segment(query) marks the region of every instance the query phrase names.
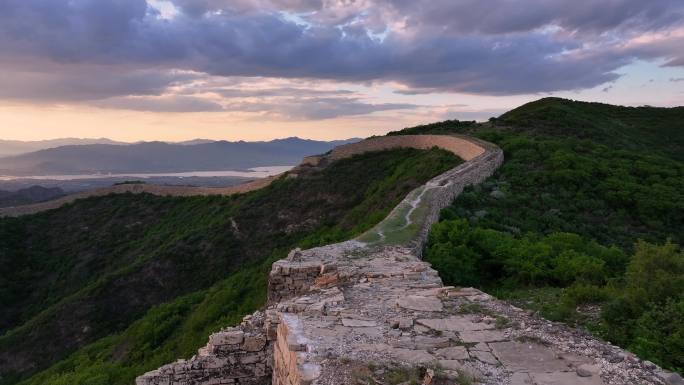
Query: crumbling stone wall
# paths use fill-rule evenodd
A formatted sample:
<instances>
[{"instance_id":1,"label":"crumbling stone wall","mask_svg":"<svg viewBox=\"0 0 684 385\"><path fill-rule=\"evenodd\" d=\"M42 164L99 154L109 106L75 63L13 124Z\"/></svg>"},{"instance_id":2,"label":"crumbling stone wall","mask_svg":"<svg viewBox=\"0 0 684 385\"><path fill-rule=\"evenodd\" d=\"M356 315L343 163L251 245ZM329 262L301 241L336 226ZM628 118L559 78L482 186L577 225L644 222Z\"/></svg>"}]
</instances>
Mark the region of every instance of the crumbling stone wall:
<instances>
[{"instance_id":1,"label":"crumbling stone wall","mask_svg":"<svg viewBox=\"0 0 684 385\"><path fill-rule=\"evenodd\" d=\"M319 374L317 365L302 363L307 354L308 341L302 339L301 323L292 314L325 314L338 303L345 300L340 288L343 284L358 277L358 268L352 264L338 264L341 255L365 250L367 245L353 240L308 250L293 250L286 259L274 263L269 278L269 309L246 317L240 326L223 330L210 336L208 344L189 360L181 360L145 374L136 380L136 385L185 385L252 384L298 385L311 383ZM313 166L365 152L404 147L427 149L437 146L453 152L468 161L434 179L429 183L439 186L439 193L429 196L430 211L422 222L419 238L411 244L417 248L424 242L430 224L438 218L439 210L447 205L467 185L481 181L493 173L503 159L501 151L494 146L479 141L450 136L425 135L375 138L337 148L323 156L306 158L305 165ZM402 271L401 275L407 277L426 275L424 267L421 271ZM324 296L313 302L304 295L313 290ZM439 281L436 272L432 271L431 279ZM380 278L370 274L368 279ZM295 301L286 301L297 296Z\"/></svg>"},{"instance_id":2,"label":"crumbling stone wall","mask_svg":"<svg viewBox=\"0 0 684 385\"><path fill-rule=\"evenodd\" d=\"M429 181L426 185L418 188L430 188L430 194L425 196L424 204L428 206L427 214L420 220L418 232L408 245L416 255L420 255L431 225L438 220L440 211L447 206L463 191L464 187L482 182L496 171L503 161L503 151L494 145L483 141L452 136L428 135L406 136L372 138L364 141L336 147L331 153L323 156L329 160L349 157L367 151L373 151L401 147L431 148L436 146L450 150L469 160ZM323 288L332 284L338 284L346 279L344 272L340 271L333 262L324 262L323 258L330 253L329 249L345 245L352 248L357 246L352 242L344 242L340 244L308 250L304 259L301 250L293 250L286 259L274 262L269 278L268 300L270 304L305 293L313 288ZM409 204L410 194L387 216L386 222ZM316 258L313 254L320 254L321 258Z\"/></svg>"},{"instance_id":3,"label":"crumbling stone wall","mask_svg":"<svg viewBox=\"0 0 684 385\"><path fill-rule=\"evenodd\" d=\"M258 312L247 316L239 326L225 329L210 335L207 345L199 349L197 354L189 360L181 359L174 363L168 364L137 378L136 385L181 385L196 384L213 385L224 384L247 385L265 385L270 384L273 370L273 343L276 338L279 319L278 315L272 312Z\"/></svg>"},{"instance_id":4,"label":"crumbling stone wall","mask_svg":"<svg viewBox=\"0 0 684 385\"><path fill-rule=\"evenodd\" d=\"M336 160L346 158L358 154L373 151L389 150L395 148L404 148L429 149L435 147L442 148L455 154L464 160L469 161L485 152L481 142L468 138L450 135L400 135L396 136L390 136L369 138L365 140L336 147L326 157L332 160Z\"/></svg>"},{"instance_id":5,"label":"crumbling stone wall","mask_svg":"<svg viewBox=\"0 0 684 385\"><path fill-rule=\"evenodd\" d=\"M485 151L468 161L434 178L427 184L443 187L433 189L426 203L429 205L428 214L422 220L418 234L409 246L416 255L420 256L424 245L427 240L431 225L438 221L441 210L450 205L465 187L478 184L491 176L502 165L504 158L503 151L497 147L482 141L476 141Z\"/></svg>"},{"instance_id":6,"label":"crumbling stone wall","mask_svg":"<svg viewBox=\"0 0 684 385\"><path fill-rule=\"evenodd\" d=\"M430 226L436 221L441 210L468 185L481 182L495 171L504 160L501 150L484 142L469 140L481 153L468 146L462 156L467 162L433 179L419 189L421 208L428 208L418 219L420 227L406 244L390 244L387 240L370 243L353 240L306 250L293 250L286 259L274 263L269 278L269 304L267 310L246 317L240 326L223 330L210 336L208 344L189 360L180 360L139 377L136 385L206 385L229 384L320 385L371 383L389 383L388 376L396 381L396 365L413 370L399 373L419 373L421 377L409 379L421 384L478 382L487 385L579 385L641 384L646 385L681 385L681 377L583 332L559 323L552 323L494 298L476 289L444 287L436 271L418 257ZM310 160L309 166L320 167L332 157L347 157L355 153L407 145L405 137L386 142L373 140ZM410 195L399 205L416 204L415 195ZM436 141L419 139L428 149ZM392 213L403 212L398 206Z\"/></svg>"}]
</instances>

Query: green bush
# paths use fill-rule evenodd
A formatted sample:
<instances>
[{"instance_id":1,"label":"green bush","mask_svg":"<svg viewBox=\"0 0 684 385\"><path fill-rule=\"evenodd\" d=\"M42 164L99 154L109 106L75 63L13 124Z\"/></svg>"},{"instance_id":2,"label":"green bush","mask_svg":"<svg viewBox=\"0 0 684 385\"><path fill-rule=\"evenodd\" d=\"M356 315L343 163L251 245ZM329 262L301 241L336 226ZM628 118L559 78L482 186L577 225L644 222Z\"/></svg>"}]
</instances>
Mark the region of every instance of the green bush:
<instances>
[{"instance_id":1,"label":"green bush","mask_svg":"<svg viewBox=\"0 0 684 385\"><path fill-rule=\"evenodd\" d=\"M565 287L573 284L600 285L617 276L624 266L605 267L609 265L617 265L618 261L626 261L624 254L615 248L608 248L574 234L554 233L541 237L530 234L517 238L510 234L495 230L471 226L466 219L452 219L440 221L432 227L424 257L435 266L446 283L457 285L479 285L484 287L509 286L541 286L546 285Z\"/></svg>"},{"instance_id":2,"label":"green bush","mask_svg":"<svg viewBox=\"0 0 684 385\"><path fill-rule=\"evenodd\" d=\"M633 342L628 346L639 356L670 368L679 372L684 372L684 337L684 299L677 300L670 298L664 304L655 306L642 314L636 322Z\"/></svg>"},{"instance_id":3,"label":"green bush","mask_svg":"<svg viewBox=\"0 0 684 385\"><path fill-rule=\"evenodd\" d=\"M668 242L662 245L655 245L640 241L635 247L635 254L630 262L625 275L625 283L615 298L603 309L603 317L606 323L606 337L623 346L627 346L643 356L673 368L684 368L684 359L682 355L684 343L684 329L682 320L684 315L684 252L675 244Z\"/></svg>"}]
</instances>

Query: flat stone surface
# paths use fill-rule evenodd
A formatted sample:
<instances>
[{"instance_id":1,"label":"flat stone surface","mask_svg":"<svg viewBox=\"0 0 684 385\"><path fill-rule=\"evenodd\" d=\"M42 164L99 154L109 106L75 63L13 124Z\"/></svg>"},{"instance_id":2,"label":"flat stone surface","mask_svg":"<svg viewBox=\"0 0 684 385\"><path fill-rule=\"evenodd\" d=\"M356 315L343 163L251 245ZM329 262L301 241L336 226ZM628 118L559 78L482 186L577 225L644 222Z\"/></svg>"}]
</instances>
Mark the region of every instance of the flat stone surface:
<instances>
[{"instance_id":1,"label":"flat stone surface","mask_svg":"<svg viewBox=\"0 0 684 385\"><path fill-rule=\"evenodd\" d=\"M481 371L469 363L467 362L455 360L438 360L439 367L445 370L453 371L457 371L464 372L474 378L478 378L482 375Z\"/></svg>"},{"instance_id":2,"label":"flat stone surface","mask_svg":"<svg viewBox=\"0 0 684 385\"><path fill-rule=\"evenodd\" d=\"M342 320L342 324L347 327L373 327L377 325L376 321L356 319L344 318Z\"/></svg>"},{"instance_id":3,"label":"flat stone surface","mask_svg":"<svg viewBox=\"0 0 684 385\"><path fill-rule=\"evenodd\" d=\"M477 323L472 321L472 317L451 317L447 318L423 319L416 320L417 323L438 331L473 331L494 329L494 325L481 322Z\"/></svg>"},{"instance_id":4,"label":"flat stone surface","mask_svg":"<svg viewBox=\"0 0 684 385\"><path fill-rule=\"evenodd\" d=\"M535 385L606 385L599 376L586 377L579 377L573 372L554 372L552 373L530 373Z\"/></svg>"},{"instance_id":5,"label":"flat stone surface","mask_svg":"<svg viewBox=\"0 0 684 385\"><path fill-rule=\"evenodd\" d=\"M448 370L459 370L463 367L463 363L461 361L455 360L439 360L438 363L441 368Z\"/></svg>"},{"instance_id":6,"label":"flat stone surface","mask_svg":"<svg viewBox=\"0 0 684 385\"><path fill-rule=\"evenodd\" d=\"M530 376L528 373L517 372L512 374L511 379L511 385L534 385Z\"/></svg>"},{"instance_id":7,"label":"flat stone surface","mask_svg":"<svg viewBox=\"0 0 684 385\"><path fill-rule=\"evenodd\" d=\"M455 347L449 347L435 350L435 354L438 356L447 360L465 360L469 358L468 352L466 348L459 346Z\"/></svg>"},{"instance_id":8,"label":"flat stone surface","mask_svg":"<svg viewBox=\"0 0 684 385\"><path fill-rule=\"evenodd\" d=\"M427 351L423 350L404 349L400 348L395 348L391 350L391 355L399 361L403 363L410 364L423 364L435 361L436 360L434 356L430 355Z\"/></svg>"},{"instance_id":9,"label":"flat stone surface","mask_svg":"<svg viewBox=\"0 0 684 385\"><path fill-rule=\"evenodd\" d=\"M443 310L443 306L442 302L439 298L435 297L428 297L420 296L411 295L397 299L397 305L403 308L412 310L428 312L438 312Z\"/></svg>"},{"instance_id":10,"label":"flat stone surface","mask_svg":"<svg viewBox=\"0 0 684 385\"><path fill-rule=\"evenodd\" d=\"M495 330L484 330L480 331L463 331L458 333L462 341L468 343L487 342L502 341L506 339L503 332Z\"/></svg>"},{"instance_id":11,"label":"flat stone surface","mask_svg":"<svg viewBox=\"0 0 684 385\"><path fill-rule=\"evenodd\" d=\"M532 372L545 372L568 371L569 369L566 361L557 358L556 354L551 350L541 345L535 344L508 341L504 342L494 343L488 344L492 347L494 355L511 371ZM577 377L573 370L570 374Z\"/></svg>"},{"instance_id":12,"label":"flat stone surface","mask_svg":"<svg viewBox=\"0 0 684 385\"><path fill-rule=\"evenodd\" d=\"M492 353L483 351L474 351L470 352L471 356L480 361L489 364L494 365L498 364L498 362L496 358Z\"/></svg>"},{"instance_id":13,"label":"flat stone surface","mask_svg":"<svg viewBox=\"0 0 684 385\"><path fill-rule=\"evenodd\" d=\"M448 338L444 337L436 337L420 336L416 336L414 342L417 349L426 349L445 348L449 346L450 342Z\"/></svg>"},{"instance_id":14,"label":"flat stone surface","mask_svg":"<svg viewBox=\"0 0 684 385\"><path fill-rule=\"evenodd\" d=\"M492 350L491 349L486 343L482 342L478 342L477 344L469 348L470 351L484 351L489 352Z\"/></svg>"}]
</instances>

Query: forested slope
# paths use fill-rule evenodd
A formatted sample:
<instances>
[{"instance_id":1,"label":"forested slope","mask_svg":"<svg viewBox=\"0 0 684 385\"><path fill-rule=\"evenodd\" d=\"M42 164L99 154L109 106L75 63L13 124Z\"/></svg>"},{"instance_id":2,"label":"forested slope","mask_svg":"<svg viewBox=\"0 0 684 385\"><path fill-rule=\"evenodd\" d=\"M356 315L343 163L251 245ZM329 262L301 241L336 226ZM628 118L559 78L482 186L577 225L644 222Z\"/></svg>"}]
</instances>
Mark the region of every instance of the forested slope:
<instances>
[{"instance_id":1,"label":"forested slope","mask_svg":"<svg viewBox=\"0 0 684 385\"><path fill-rule=\"evenodd\" d=\"M192 355L212 331L232 324L264 304L267 273L270 263L296 246L308 247L346 239L367 229L385 216L409 191L460 162L454 155L441 150L425 151L402 149L360 155L335 162L321 170L312 170L295 178L283 177L262 190L234 196L180 198L124 194L82 200L58 209L30 216L0 219L0 295L3 305L2 329L5 333L0 339L0 383L63 384L131 384L135 376L178 357Z\"/></svg>"},{"instance_id":2,"label":"forested slope","mask_svg":"<svg viewBox=\"0 0 684 385\"><path fill-rule=\"evenodd\" d=\"M393 134L444 133L470 134L498 144L505 152L506 162L489 182L467 189L442 215L442 221L433 227L425 258L433 263L448 284L475 285L501 297L515 300L517 304L540 310L545 317L584 325L603 337L666 367L681 371L684 367L684 256L678 244L684 242L684 108L624 107L547 98L522 106L484 124L450 121L411 128Z\"/></svg>"}]
</instances>

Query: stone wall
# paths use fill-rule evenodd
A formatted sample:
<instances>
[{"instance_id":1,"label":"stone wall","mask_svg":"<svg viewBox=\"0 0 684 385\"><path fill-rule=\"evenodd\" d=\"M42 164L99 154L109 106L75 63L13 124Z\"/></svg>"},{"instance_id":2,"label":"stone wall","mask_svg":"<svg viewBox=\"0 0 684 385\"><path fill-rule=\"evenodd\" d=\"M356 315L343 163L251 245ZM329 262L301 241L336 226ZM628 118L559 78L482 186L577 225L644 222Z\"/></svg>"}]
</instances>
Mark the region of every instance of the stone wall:
<instances>
[{"instance_id":1,"label":"stone wall","mask_svg":"<svg viewBox=\"0 0 684 385\"><path fill-rule=\"evenodd\" d=\"M504 160L504 155L501 149L487 146L487 151L473 159L443 174L438 176L428 183L428 186L432 185L443 186L441 189L435 189L428 202L429 208L427 216L423 218L418 235L411 245L413 252L421 256L423 247L428 237L429 231L431 226L438 221L441 210L450 205L465 187L478 184L490 177L502 164Z\"/></svg>"},{"instance_id":2,"label":"stone wall","mask_svg":"<svg viewBox=\"0 0 684 385\"><path fill-rule=\"evenodd\" d=\"M298 385L309 384L320 375L319 366L306 363L308 340L304 339L301 320L292 314L306 314L325 315L345 299L340 288L358 278L359 268L352 263L338 263L344 256L368 252L384 245L369 245L356 240L306 250L293 250L286 259L275 262L269 275L268 308L265 313L258 312L246 318L240 326L227 329L211 335L208 344L189 360L181 360L145 374L136 380L136 385L185 385L252 384ZM430 209L421 221L421 229L409 244L416 249L423 244L430 224L438 218L439 210L448 204L467 185L481 181L493 173L502 161L502 152L493 145L471 139L451 136L426 135L374 138L336 148L327 155L306 158L303 167L319 166L360 153L402 147L427 148L440 147L453 152L467 161L430 181L427 186L436 190L425 200ZM402 276L412 277L425 275L425 268L421 262L422 270L414 272L401 272ZM313 291L318 292L316 301L305 295ZM440 281L435 272L431 271L430 279ZM368 279L379 278L371 275Z\"/></svg>"},{"instance_id":3,"label":"stone wall","mask_svg":"<svg viewBox=\"0 0 684 385\"><path fill-rule=\"evenodd\" d=\"M387 150L395 148L404 148L429 149L435 147L442 148L455 154L466 161L469 161L483 153L485 149L480 142L464 137L449 135L400 135L394 136L376 137L357 142L336 147L330 153L325 155L328 158L334 160L345 158L365 152Z\"/></svg>"},{"instance_id":4,"label":"stone wall","mask_svg":"<svg viewBox=\"0 0 684 385\"><path fill-rule=\"evenodd\" d=\"M385 238L389 238L391 229L385 223L394 221L397 216L403 215L408 206L421 206L422 210L416 210L410 219L416 227L415 232L410 234L409 241L400 245L411 248L416 255L421 255L423 247L427 239L431 225L438 220L441 210L451 204L458 195L468 186L480 183L492 175L501 165L504 159L503 151L497 147L489 143L475 139L469 139L468 142L472 145L476 145L482 150L469 160L450 170L435 177L409 194L388 216L371 231L377 231L384 228ZM472 154L476 153L470 146L465 149ZM416 196L421 196L420 201L416 202ZM466 140L461 138L454 138L460 141ZM452 147L459 142L452 142Z\"/></svg>"},{"instance_id":5,"label":"stone wall","mask_svg":"<svg viewBox=\"0 0 684 385\"><path fill-rule=\"evenodd\" d=\"M184 385L193 384L216 385L222 384L249 385L266 385L271 383L273 368L273 345L276 338L279 319L278 315L273 312L257 312L252 315L247 316L239 326L225 329L211 335L206 346L199 349L197 354L189 360L179 360L174 363L168 364L137 378L136 385Z\"/></svg>"},{"instance_id":6,"label":"stone wall","mask_svg":"<svg viewBox=\"0 0 684 385\"><path fill-rule=\"evenodd\" d=\"M559 323L553 323L496 299L476 289L444 287L436 271L419 258L431 224L438 219L439 211L453 200L465 186L481 182L495 171L503 161L503 152L495 146L476 140L438 138L442 145L457 143L462 156L467 162L435 178L409 195L374 231L381 232L391 228L387 222L395 223L398 215L403 215L416 227L408 240L398 245L385 237L371 243L358 239L306 250L293 250L286 259L274 263L269 278L269 304L266 310L246 317L240 326L210 335L209 343L192 358L164 366L137 378L136 385L188 385L255 384L293 385L384 384L401 382L423 384L475 383L489 385L606 385L629 384L652 385L683 385L681 377L583 332ZM402 137L386 141L375 139L343 147L323 156L307 159L308 166L319 167L334 158L350 156L357 153L418 143L427 149L436 143L434 139ZM406 207L423 209L413 216L406 213Z\"/></svg>"}]
</instances>

